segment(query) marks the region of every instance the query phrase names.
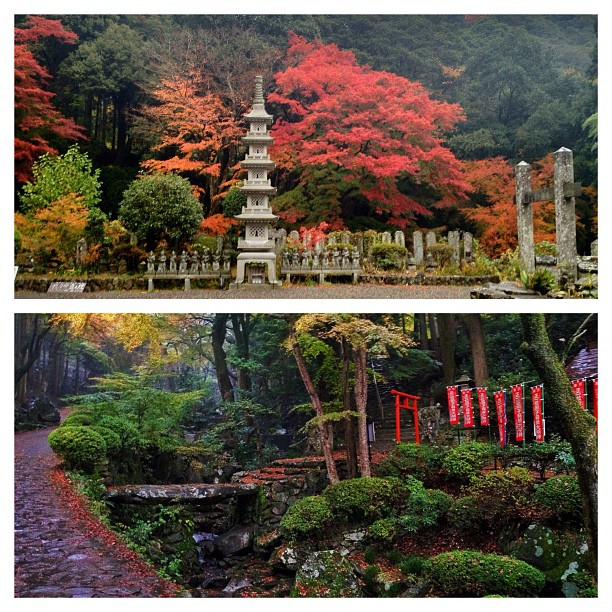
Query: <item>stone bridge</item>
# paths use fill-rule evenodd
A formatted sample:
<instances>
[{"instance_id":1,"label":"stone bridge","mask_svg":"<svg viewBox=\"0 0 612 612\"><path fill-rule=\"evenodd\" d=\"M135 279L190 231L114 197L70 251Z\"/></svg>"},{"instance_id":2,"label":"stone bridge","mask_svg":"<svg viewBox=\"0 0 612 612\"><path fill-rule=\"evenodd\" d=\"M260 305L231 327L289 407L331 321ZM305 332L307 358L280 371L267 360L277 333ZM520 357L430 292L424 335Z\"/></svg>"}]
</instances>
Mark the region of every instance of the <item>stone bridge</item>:
<instances>
[{"instance_id":1,"label":"stone bridge","mask_svg":"<svg viewBox=\"0 0 612 612\"><path fill-rule=\"evenodd\" d=\"M175 485L128 485L111 487L107 489L106 495L109 500L124 503L147 503L151 504L162 503L169 503L200 502L205 501L216 502L238 497L255 495L260 487L254 483L222 483L220 484L197 484Z\"/></svg>"}]
</instances>

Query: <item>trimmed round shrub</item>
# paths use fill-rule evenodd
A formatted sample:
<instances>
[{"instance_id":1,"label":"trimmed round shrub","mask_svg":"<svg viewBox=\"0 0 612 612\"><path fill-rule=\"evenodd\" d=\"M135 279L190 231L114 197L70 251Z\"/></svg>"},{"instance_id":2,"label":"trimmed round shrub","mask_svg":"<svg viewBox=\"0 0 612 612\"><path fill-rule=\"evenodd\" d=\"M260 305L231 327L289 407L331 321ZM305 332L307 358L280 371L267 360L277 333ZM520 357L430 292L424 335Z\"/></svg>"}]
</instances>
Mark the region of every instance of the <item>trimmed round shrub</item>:
<instances>
[{"instance_id":1,"label":"trimmed round shrub","mask_svg":"<svg viewBox=\"0 0 612 612\"><path fill-rule=\"evenodd\" d=\"M122 447L122 442L120 436L115 432L113 430L103 426L97 425L92 425L91 428L92 429L101 435L105 442L106 446L106 452L110 455L119 453Z\"/></svg>"},{"instance_id":2,"label":"trimmed round shrub","mask_svg":"<svg viewBox=\"0 0 612 612\"><path fill-rule=\"evenodd\" d=\"M93 415L87 412L73 412L68 414L61 423L60 427L79 426L88 426L93 424L94 420Z\"/></svg>"},{"instance_id":3,"label":"trimmed round shrub","mask_svg":"<svg viewBox=\"0 0 612 612\"><path fill-rule=\"evenodd\" d=\"M161 239L167 239L171 247L178 247L187 242L194 236L202 219L202 207L195 195L188 180L173 174L153 174L134 180L124 193L119 210L119 219L127 229L135 234L140 242L145 244L148 250L154 248Z\"/></svg>"},{"instance_id":4,"label":"trimmed round shrub","mask_svg":"<svg viewBox=\"0 0 612 612\"><path fill-rule=\"evenodd\" d=\"M443 460L443 468L446 475L459 481L465 483L469 483L472 479L480 474L482 470L492 459L492 447L487 444L474 442L459 445L450 449Z\"/></svg>"},{"instance_id":5,"label":"trimmed round shrub","mask_svg":"<svg viewBox=\"0 0 612 612\"><path fill-rule=\"evenodd\" d=\"M138 429L135 424L120 417L112 416L108 415L101 418L96 425L109 429L116 433L120 438L122 447L132 451L136 451L142 448L146 445L146 441Z\"/></svg>"},{"instance_id":6,"label":"trimmed round shrub","mask_svg":"<svg viewBox=\"0 0 612 612\"><path fill-rule=\"evenodd\" d=\"M49 434L48 440L52 450L60 456L69 468L92 472L96 464L103 462L106 458L106 444L102 435L89 426L71 426L67 427L60 427Z\"/></svg>"},{"instance_id":7,"label":"trimmed round shrub","mask_svg":"<svg viewBox=\"0 0 612 612\"><path fill-rule=\"evenodd\" d=\"M582 500L579 485L576 477L568 475L561 475L549 479L537 487L535 494L535 499L538 504L544 508L552 512L554 516L561 520L566 521L581 522L582 518Z\"/></svg>"},{"instance_id":8,"label":"trimmed round shrub","mask_svg":"<svg viewBox=\"0 0 612 612\"><path fill-rule=\"evenodd\" d=\"M280 523L280 529L282 534L290 539L297 539L303 537L315 537L320 535L324 529L330 525L334 516L327 501L323 496L309 496L300 499L287 510Z\"/></svg>"},{"instance_id":9,"label":"trimmed round shrub","mask_svg":"<svg viewBox=\"0 0 612 612\"><path fill-rule=\"evenodd\" d=\"M426 489L422 486L412 486L410 496L402 510L402 514L399 518L398 522L404 532L414 533L425 527L431 527L437 524L442 516L445 514L452 504L452 497L446 493L442 491L434 489Z\"/></svg>"},{"instance_id":10,"label":"trimmed round shrub","mask_svg":"<svg viewBox=\"0 0 612 612\"><path fill-rule=\"evenodd\" d=\"M391 515L394 511L402 506L410 493L406 483L396 479L374 478L358 478L341 481L327 487L323 493L329 504L334 514L350 522L362 520L373 521Z\"/></svg>"},{"instance_id":11,"label":"trimmed round shrub","mask_svg":"<svg viewBox=\"0 0 612 612\"><path fill-rule=\"evenodd\" d=\"M443 553L431 559L427 572L428 578L443 597L481 597L487 595L500 595L514 597L537 597L545 585L545 576L541 571L526 563L510 557L493 554L486 554L468 550Z\"/></svg>"},{"instance_id":12,"label":"trimmed round shrub","mask_svg":"<svg viewBox=\"0 0 612 612\"><path fill-rule=\"evenodd\" d=\"M525 468L516 467L505 470L495 471L474 478L467 491L468 495L472 497L478 506L482 517L490 522L495 521L499 525L520 516L522 512L530 507L533 499L534 485L535 479Z\"/></svg>"}]
</instances>

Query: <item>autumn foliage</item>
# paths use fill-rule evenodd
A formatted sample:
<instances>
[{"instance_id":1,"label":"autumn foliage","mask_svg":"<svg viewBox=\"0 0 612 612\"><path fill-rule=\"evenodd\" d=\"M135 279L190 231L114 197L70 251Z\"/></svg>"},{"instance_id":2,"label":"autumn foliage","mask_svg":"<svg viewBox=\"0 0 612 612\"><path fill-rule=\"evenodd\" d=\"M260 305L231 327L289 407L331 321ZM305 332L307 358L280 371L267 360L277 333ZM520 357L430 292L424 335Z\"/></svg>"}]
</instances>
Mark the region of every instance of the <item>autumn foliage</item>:
<instances>
[{"instance_id":1,"label":"autumn foliage","mask_svg":"<svg viewBox=\"0 0 612 612\"><path fill-rule=\"evenodd\" d=\"M15 227L20 232L22 241L22 250L26 253L32 255L54 256L62 264L68 264L75 255L77 242L83 236L88 219L89 211L83 204L83 198L71 194L54 202L50 206L39 209L29 215L15 213Z\"/></svg>"},{"instance_id":2,"label":"autumn foliage","mask_svg":"<svg viewBox=\"0 0 612 612\"><path fill-rule=\"evenodd\" d=\"M434 206L444 206L463 198L468 186L461 175L461 164L443 144L442 133L451 129L463 118L460 106L432 100L421 85L396 75L359 65L353 53L319 41L310 42L299 36L290 34L286 70L275 75L277 91L268 97L269 102L281 105L284 114L274 127L275 146L273 153L280 169L293 170L306 166L320 166L331 164L347 171L346 180L360 180L361 193L370 203L375 213L386 216L396 225L405 227L414 214L428 215L429 211L421 202L400 192L396 181L403 175L409 175L414 183L430 186L439 194Z\"/></svg>"},{"instance_id":3,"label":"autumn foliage","mask_svg":"<svg viewBox=\"0 0 612 612\"><path fill-rule=\"evenodd\" d=\"M465 208L463 211L466 217L476 222L479 228L479 239L482 250L492 257L498 257L507 250L517 248L517 214L515 202L515 178L514 169L509 162L500 157L465 162L466 177L471 186L472 197L481 204L473 208ZM555 242L555 227L554 202L540 202L533 204L534 226L534 239L536 243L544 241ZM553 176L553 165L552 154L533 164L532 181L532 189L538 189L552 186Z\"/></svg>"},{"instance_id":4,"label":"autumn foliage","mask_svg":"<svg viewBox=\"0 0 612 612\"><path fill-rule=\"evenodd\" d=\"M77 125L72 119L64 117L53 105L52 100L55 94L47 90L51 75L37 60L32 49L42 38L53 37L60 42L74 44L78 38L75 34L64 29L60 21L38 16L28 16L28 28L15 28L15 44L14 48L15 66L15 176L20 183L30 180L32 163L45 153L57 154L57 150L49 143L52 138L75 140L84 138L83 128Z\"/></svg>"},{"instance_id":5,"label":"autumn foliage","mask_svg":"<svg viewBox=\"0 0 612 612\"><path fill-rule=\"evenodd\" d=\"M236 181L234 175L236 170L232 152L244 130L233 118L230 110L216 93L211 92L202 76L194 72L186 75L163 79L151 93L157 103L146 107L143 111L151 125L160 131L155 135L157 142L152 148L155 158L146 159L142 165L150 173L176 173L192 179L198 196L208 196L212 202L218 201Z\"/></svg>"}]
</instances>

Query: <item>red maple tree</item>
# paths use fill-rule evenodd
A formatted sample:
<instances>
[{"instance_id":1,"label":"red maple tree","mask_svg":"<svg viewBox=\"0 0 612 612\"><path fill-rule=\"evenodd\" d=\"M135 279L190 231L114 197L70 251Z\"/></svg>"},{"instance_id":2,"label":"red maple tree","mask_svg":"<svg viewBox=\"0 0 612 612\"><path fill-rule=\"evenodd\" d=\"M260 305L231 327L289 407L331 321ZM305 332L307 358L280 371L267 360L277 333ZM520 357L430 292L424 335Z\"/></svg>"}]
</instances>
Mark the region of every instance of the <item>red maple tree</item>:
<instances>
[{"instance_id":1,"label":"red maple tree","mask_svg":"<svg viewBox=\"0 0 612 612\"><path fill-rule=\"evenodd\" d=\"M151 92L157 103L143 108L143 113L156 140L152 150L157 157L145 160L142 164L148 172L176 173L191 179L197 194L208 204L216 202L225 195L231 186L237 182L236 175L237 170L235 149L244 130L233 117L231 112L219 95L211 91L201 74L194 71L186 75L163 79Z\"/></svg>"},{"instance_id":2,"label":"red maple tree","mask_svg":"<svg viewBox=\"0 0 612 612\"><path fill-rule=\"evenodd\" d=\"M517 213L514 200L515 192L515 171L508 161L500 157L465 162L466 177L471 186L473 198L482 201L474 208L466 208L462 210L467 217L476 222L480 229L479 238L480 247L490 257L500 257L506 250L516 248L518 242ZM554 202L539 202L533 204L534 226L534 242L550 241L555 242ZM553 157L549 155L533 164L532 181L532 189L551 187L553 178Z\"/></svg>"},{"instance_id":3,"label":"red maple tree","mask_svg":"<svg viewBox=\"0 0 612 612\"><path fill-rule=\"evenodd\" d=\"M370 203L375 212L388 218L394 225L405 227L416 214L428 215L431 211L414 197L407 196L398 189L397 182L401 176L410 176L413 184L426 186L437 194L434 206L445 206L464 198L468 186L462 175L461 164L443 143L442 134L464 118L458 105L432 100L421 84L390 73L359 65L353 53L316 40L312 42L290 33L286 70L275 75L277 91L269 96L268 101L281 105L285 115L274 125L275 148L271 151L280 169L293 170L301 167L331 164L346 171L346 180L359 180L362 194Z\"/></svg>"},{"instance_id":4,"label":"red maple tree","mask_svg":"<svg viewBox=\"0 0 612 612\"><path fill-rule=\"evenodd\" d=\"M77 39L77 35L64 29L60 21L38 16L28 16L28 27L14 29L15 43L14 51L15 61L15 134L14 145L16 179L20 182L25 182L31 179L31 170L33 162L44 153L56 154L57 150L48 142L53 136L69 140L76 140L84 138L84 129L69 118L64 117L52 104L52 98L56 95L46 89L51 78L50 74L39 64L31 48L43 38L54 37L60 42L74 44Z\"/></svg>"}]
</instances>

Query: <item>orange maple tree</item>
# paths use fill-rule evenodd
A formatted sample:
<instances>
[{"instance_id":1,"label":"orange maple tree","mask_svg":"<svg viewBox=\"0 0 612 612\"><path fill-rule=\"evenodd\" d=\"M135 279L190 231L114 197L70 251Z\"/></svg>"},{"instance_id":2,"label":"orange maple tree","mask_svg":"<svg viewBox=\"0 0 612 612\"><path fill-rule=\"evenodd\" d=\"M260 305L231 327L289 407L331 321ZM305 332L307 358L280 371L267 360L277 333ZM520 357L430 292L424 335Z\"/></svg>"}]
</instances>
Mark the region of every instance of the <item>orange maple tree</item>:
<instances>
[{"instance_id":1,"label":"orange maple tree","mask_svg":"<svg viewBox=\"0 0 612 612\"><path fill-rule=\"evenodd\" d=\"M14 91L15 99L15 136L14 141L15 173L17 181L26 182L32 178L31 170L33 162L44 153L57 154L58 152L50 143L50 139L58 137L69 140L84 139L84 129L76 124L72 119L64 117L53 105L52 100L55 95L47 89L51 76L47 70L41 66L34 54L33 49L42 38L53 37L61 43L74 44L77 39L77 35L64 29L60 21L38 16L28 16L28 27L14 29L15 47L14 45L15 71Z\"/></svg>"},{"instance_id":2,"label":"orange maple tree","mask_svg":"<svg viewBox=\"0 0 612 612\"><path fill-rule=\"evenodd\" d=\"M233 117L230 110L219 96L207 87L205 77L194 71L186 75L163 79L151 92L157 103L144 108L143 113L157 132L157 142L152 149L156 157L145 160L142 165L148 172L175 173L190 179L198 196L205 204L205 213L215 212L215 203L226 194L230 187L237 182L236 147L244 130Z\"/></svg>"},{"instance_id":3,"label":"orange maple tree","mask_svg":"<svg viewBox=\"0 0 612 612\"><path fill-rule=\"evenodd\" d=\"M368 200L375 213L384 216L397 226L405 227L416 214L428 215L431 211L415 198L398 190L397 180L403 176L409 176L415 185L422 185L434 190L436 197L433 206L445 206L464 198L468 186L463 177L460 163L443 143L442 134L452 129L463 118L460 106L431 99L422 85L399 76L359 65L353 53L316 40L312 42L290 33L286 70L275 75L277 91L269 96L268 101L280 105L285 115L276 122L273 131L275 145L272 153L281 170L299 170L304 167L330 165L343 169L345 181L359 180L361 195Z\"/></svg>"},{"instance_id":4,"label":"orange maple tree","mask_svg":"<svg viewBox=\"0 0 612 612\"><path fill-rule=\"evenodd\" d=\"M463 208L466 217L476 222L480 230L478 236L481 249L490 257L498 257L507 250L516 248L518 242L517 213L514 200L515 192L515 171L508 161L501 157L465 161L466 178L470 184L473 199L481 202L474 208ZM534 228L534 242L550 241L555 243L555 227L554 202L539 202L533 204ZM533 164L532 181L532 189L538 189L552 186L553 176L553 159L551 154Z\"/></svg>"}]
</instances>

